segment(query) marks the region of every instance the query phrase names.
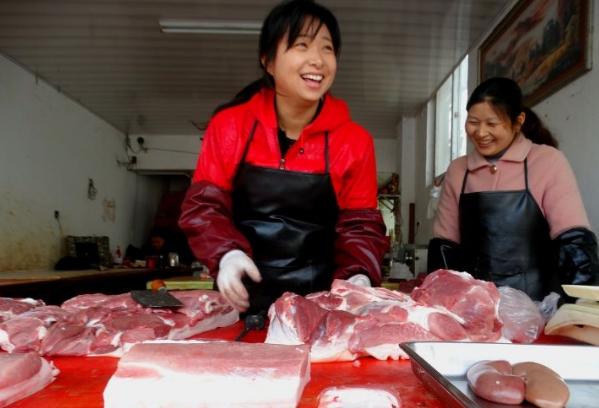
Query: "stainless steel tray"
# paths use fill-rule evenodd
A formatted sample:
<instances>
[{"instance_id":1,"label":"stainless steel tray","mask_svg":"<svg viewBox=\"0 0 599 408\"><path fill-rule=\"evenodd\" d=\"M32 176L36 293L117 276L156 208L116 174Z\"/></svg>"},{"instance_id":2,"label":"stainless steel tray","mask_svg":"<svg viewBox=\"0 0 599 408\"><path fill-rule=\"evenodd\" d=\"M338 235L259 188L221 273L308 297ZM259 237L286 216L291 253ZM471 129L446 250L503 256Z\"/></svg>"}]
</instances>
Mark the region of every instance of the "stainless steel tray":
<instances>
[{"instance_id":1,"label":"stainless steel tray","mask_svg":"<svg viewBox=\"0 0 599 408\"><path fill-rule=\"evenodd\" d=\"M599 347L571 345L531 345L492 343L437 342L413 342L401 344L401 348L409 355L414 373L420 378L429 389L437 395L447 408L457 408L461 407L476 408L534 407L527 403L520 405L504 405L489 402L475 396L468 387L465 375L469 367L480 360L506 360L513 364L518 362L531 361L543 364L560 374L568 384L571 396L567 408L599 408Z\"/></svg>"}]
</instances>

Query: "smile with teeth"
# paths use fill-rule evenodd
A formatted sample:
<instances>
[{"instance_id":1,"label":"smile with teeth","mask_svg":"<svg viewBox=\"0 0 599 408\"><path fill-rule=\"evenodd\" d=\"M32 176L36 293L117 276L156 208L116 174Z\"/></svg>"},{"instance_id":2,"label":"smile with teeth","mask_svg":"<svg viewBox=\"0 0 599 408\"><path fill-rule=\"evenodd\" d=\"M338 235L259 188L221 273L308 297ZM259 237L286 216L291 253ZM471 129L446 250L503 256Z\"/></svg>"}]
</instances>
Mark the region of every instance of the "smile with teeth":
<instances>
[{"instance_id":1,"label":"smile with teeth","mask_svg":"<svg viewBox=\"0 0 599 408\"><path fill-rule=\"evenodd\" d=\"M306 79L317 82L321 82L323 80L324 76L319 74L304 74L300 76L304 79Z\"/></svg>"},{"instance_id":2,"label":"smile with teeth","mask_svg":"<svg viewBox=\"0 0 599 408\"><path fill-rule=\"evenodd\" d=\"M477 144L480 146L485 146L490 145L493 141L493 139L489 138L490 139L486 139L478 140Z\"/></svg>"}]
</instances>

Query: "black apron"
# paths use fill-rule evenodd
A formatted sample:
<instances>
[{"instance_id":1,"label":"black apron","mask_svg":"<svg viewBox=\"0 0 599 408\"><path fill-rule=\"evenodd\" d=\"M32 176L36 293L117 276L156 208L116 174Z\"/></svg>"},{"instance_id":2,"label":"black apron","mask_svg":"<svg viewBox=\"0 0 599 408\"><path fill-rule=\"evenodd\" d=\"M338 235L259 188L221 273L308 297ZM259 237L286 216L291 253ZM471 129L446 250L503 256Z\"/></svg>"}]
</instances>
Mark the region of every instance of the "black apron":
<instances>
[{"instance_id":1,"label":"black apron","mask_svg":"<svg viewBox=\"0 0 599 408\"><path fill-rule=\"evenodd\" d=\"M529 190L528 184L527 159L524 163L525 190L513 191L497 191L464 193L468 174L468 169L464 176L459 204L459 223L464 269L476 278L494 282L498 286L509 286L526 292L532 299L540 300L555 287L555 267L549 232L549 225Z\"/></svg>"},{"instance_id":2,"label":"black apron","mask_svg":"<svg viewBox=\"0 0 599 408\"><path fill-rule=\"evenodd\" d=\"M329 173L328 133L325 133L324 162L324 173L316 174L284 170L284 158L279 169L262 167L244 163L257 125L255 121L241 159L233 186L233 212L235 225L250 242L253 252L253 259L263 279L257 284L245 276L244 283L250 295L250 307L247 314L263 313L286 290L302 295L312 292L330 289L334 267L334 249L335 227L338 215L338 205Z\"/></svg>"}]
</instances>

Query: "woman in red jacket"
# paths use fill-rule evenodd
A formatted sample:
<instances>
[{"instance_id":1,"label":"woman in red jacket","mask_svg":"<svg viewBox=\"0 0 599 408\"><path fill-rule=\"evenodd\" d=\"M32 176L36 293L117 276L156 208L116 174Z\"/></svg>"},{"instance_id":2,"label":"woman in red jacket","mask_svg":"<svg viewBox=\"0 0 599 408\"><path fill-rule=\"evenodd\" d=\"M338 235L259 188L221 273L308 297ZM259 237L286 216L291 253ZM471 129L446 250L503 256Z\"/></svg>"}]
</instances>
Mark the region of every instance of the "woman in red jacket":
<instances>
[{"instance_id":1,"label":"woman in red jacket","mask_svg":"<svg viewBox=\"0 0 599 408\"><path fill-rule=\"evenodd\" d=\"M234 100L218 108L208 125L192 184L183 203L180 226L186 233L195 255L210 269L223 296L240 311L261 313L286 290L301 294L330 289L333 278L348 279L354 283L379 285L381 280L380 265L387 246L384 223L377 208L375 159L372 137L351 119L346 104L328 93L335 78L341 41L338 23L329 10L309 0L294 0L282 3L273 9L264 22L259 41L259 59L264 75L239 93Z\"/></svg>"}]
</instances>

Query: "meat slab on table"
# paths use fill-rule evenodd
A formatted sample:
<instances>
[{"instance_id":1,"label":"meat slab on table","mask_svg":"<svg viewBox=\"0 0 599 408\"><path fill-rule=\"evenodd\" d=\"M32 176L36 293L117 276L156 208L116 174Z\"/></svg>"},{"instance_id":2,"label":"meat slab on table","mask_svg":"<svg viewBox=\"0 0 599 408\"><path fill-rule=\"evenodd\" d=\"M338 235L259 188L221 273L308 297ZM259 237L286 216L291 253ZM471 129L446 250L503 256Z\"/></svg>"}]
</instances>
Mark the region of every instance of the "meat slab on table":
<instances>
[{"instance_id":1,"label":"meat slab on table","mask_svg":"<svg viewBox=\"0 0 599 408\"><path fill-rule=\"evenodd\" d=\"M29 298L23 298L17 299L2 297L0 297L0 322L7 320L19 314L23 313L36 307L45 305L43 301Z\"/></svg>"},{"instance_id":2,"label":"meat slab on table","mask_svg":"<svg viewBox=\"0 0 599 408\"><path fill-rule=\"evenodd\" d=\"M0 353L0 407L4 407L14 402L29 396L41 390L53 381L58 371L53 365L41 357L37 353L32 352L28 353Z\"/></svg>"},{"instance_id":3,"label":"meat slab on table","mask_svg":"<svg viewBox=\"0 0 599 408\"><path fill-rule=\"evenodd\" d=\"M134 345L120 360L116 371L109 381L104 392L104 408L162 407L197 408L235 407L244 408L293 408L297 406L305 386L310 378L309 350L308 346L291 346L266 344L216 341L212 342L197 342L145 343Z\"/></svg>"},{"instance_id":4,"label":"meat slab on table","mask_svg":"<svg viewBox=\"0 0 599 408\"><path fill-rule=\"evenodd\" d=\"M208 290L172 291L171 293L183 303L183 307L177 310L144 308L132 299L129 293L116 295L88 294L77 296L64 302L61 307L55 306L45 306L40 302L30 299L20 299L0 298L0 348L9 352L20 352L35 351L43 355L120 355L133 344L146 340L163 339L184 339L215 328L231 325L238 320L238 312L217 292Z\"/></svg>"},{"instance_id":5,"label":"meat slab on table","mask_svg":"<svg viewBox=\"0 0 599 408\"><path fill-rule=\"evenodd\" d=\"M357 286L343 280L334 280L331 292L318 292L304 297L291 293L286 293L273 304L269 310L270 322L266 342L274 344L307 344L311 346L311 362L350 361L362 356L370 355L378 359L397 359L405 355L399 347L399 343L411 341L498 341L501 337L501 322L498 317L499 292L494 284L476 279L464 272L438 270L425 278L421 285L408 294L383 288L373 288Z\"/></svg>"}]
</instances>

